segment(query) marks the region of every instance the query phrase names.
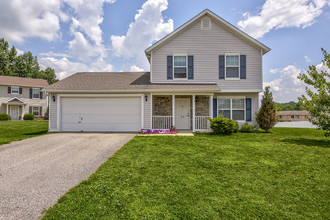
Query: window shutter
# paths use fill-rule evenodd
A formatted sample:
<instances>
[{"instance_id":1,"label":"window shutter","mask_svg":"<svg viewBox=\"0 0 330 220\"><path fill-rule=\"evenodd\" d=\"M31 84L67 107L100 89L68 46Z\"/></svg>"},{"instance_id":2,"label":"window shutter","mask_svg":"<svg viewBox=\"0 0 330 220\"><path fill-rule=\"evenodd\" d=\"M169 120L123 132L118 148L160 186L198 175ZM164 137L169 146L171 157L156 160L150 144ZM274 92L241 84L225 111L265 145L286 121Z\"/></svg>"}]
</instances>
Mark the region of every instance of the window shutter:
<instances>
[{"instance_id":1,"label":"window shutter","mask_svg":"<svg viewBox=\"0 0 330 220\"><path fill-rule=\"evenodd\" d=\"M217 98L214 98L213 101L213 118L217 117Z\"/></svg>"},{"instance_id":2,"label":"window shutter","mask_svg":"<svg viewBox=\"0 0 330 220\"><path fill-rule=\"evenodd\" d=\"M43 92L40 91L40 99L43 99Z\"/></svg>"},{"instance_id":3,"label":"window shutter","mask_svg":"<svg viewBox=\"0 0 330 220\"><path fill-rule=\"evenodd\" d=\"M246 55L240 55L240 78L242 79L246 79Z\"/></svg>"},{"instance_id":4,"label":"window shutter","mask_svg":"<svg viewBox=\"0 0 330 220\"><path fill-rule=\"evenodd\" d=\"M188 79L194 79L194 57L192 56L188 56Z\"/></svg>"},{"instance_id":5,"label":"window shutter","mask_svg":"<svg viewBox=\"0 0 330 220\"><path fill-rule=\"evenodd\" d=\"M29 112L31 115L32 111L32 106L29 106Z\"/></svg>"},{"instance_id":6,"label":"window shutter","mask_svg":"<svg viewBox=\"0 0 330 220\"><path fill-rule=\"evenodd\" d=\"M225 77L225 62L224 55L219 55L219 79L224 79Z\"/></svg>"},{"instance_id":7,"label":"window shutter","mask_svg":"<svg viewBox=\"0 0 330 220\"><path fill-rule=\"evenodd\" d=\"M42 106L40 106L39 109L39 116L42 116Z\"/></svg>"},{"instance_id":8,"label":"window shutter","mask_svg":"<svg viewBox=\"0 0 330 220\"><path fill-rule=\"evenodd\" d=\"M22 88L19 88L19 94L22 94Z\"/></svg>"},{"instance_id":9,"label":"window shutter","mask_svg":"<svg viewBox=\"0 0 330 220\"><path fill-rule=\"evenodd\" d=\"M10 95L11 91L11 87L8 87L8 92Z\"/></svg>"},{"instance_id":10,"label":"window shutter","mask_svg":"<svg viewBox=\"0 0 330 220\"><path fill-rule=\"evenodd\" d=\"M32 98L32 88L30 88L29 97L31 100Z\"/></svg>"},{"instance_id":11,"label":"window shutter","mask_svg":"<svg viewBox=\"0 0 330 220\"><path fill-rule=\"evenodd\" d=\"M173 56L167 56L167 79L173 79Z\"/></svg>"},{"instance_id":12,"label":"window shutter","mask_svg":"<svg viewBox=\"0 0 330 220\"><path fill-rule=\"evenodd\" d=\"M246 121L252 121L252 102L251 98L246 98Z\"/></svg>"}]
</instances>

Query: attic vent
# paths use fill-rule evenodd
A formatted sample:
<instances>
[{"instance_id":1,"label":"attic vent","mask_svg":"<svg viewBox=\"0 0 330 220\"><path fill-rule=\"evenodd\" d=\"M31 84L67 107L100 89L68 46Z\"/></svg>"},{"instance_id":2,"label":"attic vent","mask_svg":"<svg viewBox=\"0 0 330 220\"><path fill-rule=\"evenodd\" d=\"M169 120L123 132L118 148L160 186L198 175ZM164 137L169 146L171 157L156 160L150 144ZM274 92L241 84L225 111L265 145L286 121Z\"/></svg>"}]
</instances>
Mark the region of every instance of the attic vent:
<instances>
[{"instance_id":1,"label":"attic vent","mask_svg":"<svg viewBox=\"0 0 330 220\"><path fill-rule=\"evenodd\" d=\"M201 21L201 30L210 30L211 28L211 20L208 18L203 18Z\"/></svg>"}]
</instances>

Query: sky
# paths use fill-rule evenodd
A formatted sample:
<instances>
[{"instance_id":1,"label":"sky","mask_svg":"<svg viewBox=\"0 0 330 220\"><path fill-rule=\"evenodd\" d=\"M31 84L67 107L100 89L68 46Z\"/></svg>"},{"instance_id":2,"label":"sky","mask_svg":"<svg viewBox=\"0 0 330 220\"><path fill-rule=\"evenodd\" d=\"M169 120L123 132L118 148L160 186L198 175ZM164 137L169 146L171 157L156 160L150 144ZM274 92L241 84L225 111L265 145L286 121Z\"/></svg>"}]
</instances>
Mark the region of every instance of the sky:
<instances>
[{"instance_id":1,"label":"sky","mask_svg":"<svg viewBox=\"0 0 330 220\"><path fill-rule=\"evenodd\" d=\"M330 52L330 0L192 0L43 0L0 0L0 38L4 37L11 46L15 45L19 52L30 51L37 56L41 68L51 67L55 69L58 78L62 79L76 72L89 71L149 71L149 64L143 51L149 46L207 8L272 49L263 58L263 76L264 86L271 86L275 102L297 101L297 97L304 93L305 84L297 79L297 75L308 70L309 65L315 65L319 69L327 70L322 61L323 57L321 47Z\"/></svg>"}]
</instances>

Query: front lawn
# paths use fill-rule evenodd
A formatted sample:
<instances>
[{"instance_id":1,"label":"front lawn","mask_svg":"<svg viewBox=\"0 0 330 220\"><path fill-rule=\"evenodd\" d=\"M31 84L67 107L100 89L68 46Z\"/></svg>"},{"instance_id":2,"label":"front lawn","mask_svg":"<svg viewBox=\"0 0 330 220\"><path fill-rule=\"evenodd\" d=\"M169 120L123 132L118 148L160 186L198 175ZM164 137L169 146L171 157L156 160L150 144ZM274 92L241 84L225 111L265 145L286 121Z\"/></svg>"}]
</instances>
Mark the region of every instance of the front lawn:
<instances>
[{"instance_id":1,"label":"front lawn","mask_svg":"<svg viewBox=\"0 0 330 220\"><path fill-rule=\"evenodd\" d=\"M16 141L36 136L40 135L45 134L48 132L48 121L0 121L0 145L9 143L13 141Z\"/></svg>"},{"instance_id":2,"label":"front lawn","mask_svg":"<svg viewBox=\"0 0 330 220\"><path fill-rule=\"evenodd\" d=\"M136 137L127 144L105 163L88 179L72 189L59 200L57 204L48 210L43 219L225 219L244 219L248 218L279 219L329 219L329 200L330 196L329 187L330 183L329 178L330 169L329 154L330 141L323 136L323 132L313 129L273 128L272 133L245 134L241 133L228 136L217 136L206 134L199 134L194 137Z\"/></svg>"}]
</instances>

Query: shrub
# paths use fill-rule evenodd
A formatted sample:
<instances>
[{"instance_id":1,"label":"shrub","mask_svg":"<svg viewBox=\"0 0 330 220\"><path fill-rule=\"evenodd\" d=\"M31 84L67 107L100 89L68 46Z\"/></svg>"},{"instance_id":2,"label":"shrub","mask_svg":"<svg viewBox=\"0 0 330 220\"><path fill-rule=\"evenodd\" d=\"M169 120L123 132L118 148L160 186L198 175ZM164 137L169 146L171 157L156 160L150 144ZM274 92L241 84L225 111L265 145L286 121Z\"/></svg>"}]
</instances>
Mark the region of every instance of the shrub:
<instances>
[{"instance_id":1,"label":"shrub","mask_svg":"<svg viewBox=\"0 0 330 220\"><path fill-rule=\"evenodd\" d=\"M10 120L10 116L7 114L0 114L0 121L6 121Z\"/></svg>"},{"instance_id":2,"label":"shrub","mask_svg":"<svg viewBox=\"0 0 330 220\"><path fill-rule=\"evenodd\" d=\"M254 127L253 126L246 123L247 124L243 124L241 127L240 132L245 133L250 133L254 132Z\"/></svg>"},{"instance_id":3,"label":"shrub","mask_svg":"<svg viewBox=\"0 0 330 220\"><path fill-rule=\"evenodd\" d=\"M35 116L34 114L24 114L23 119L26 120L34 120Z\"/></svg>"},{"instance_id":4,"label":"shrub","mask_svg":"<svg viewBox=\"0 0 330 220\"><path fill-rule=\"evenodd\" d=\"M270 88L269 86L265 88L264 94L261 102L261 106L259 110L256 114L256 120L259 125L259 127L267 132L276 124L276 106L274 101L273 100L272 91L271 93Z\"/></svg>"},{"instance_id":5,"label":"shrub","mask_svg":"<svg viewBox=\"0 0 330 220\"><path fill-rule=\"evenodd\" d=\"M231 134L238 131L238 124L236 121L219 116L214 118L213 119L209 118L210 123L210 127L215 134Z\"/></svg>"}]
</instances>

